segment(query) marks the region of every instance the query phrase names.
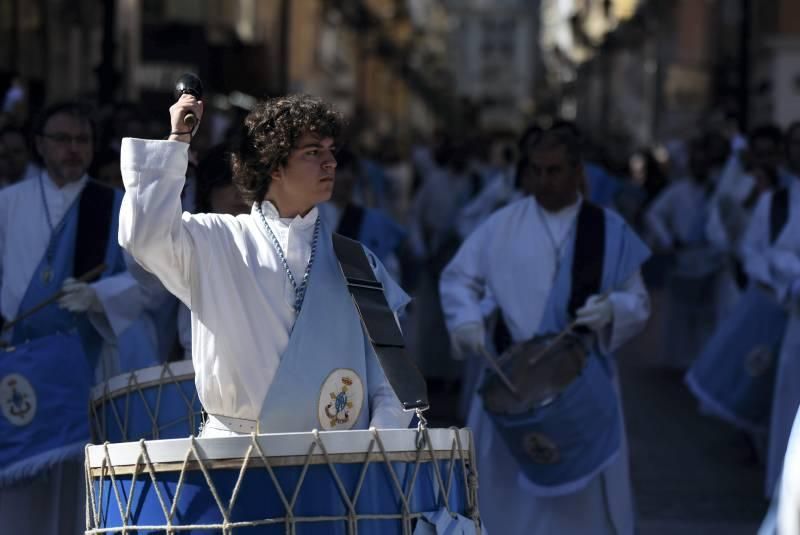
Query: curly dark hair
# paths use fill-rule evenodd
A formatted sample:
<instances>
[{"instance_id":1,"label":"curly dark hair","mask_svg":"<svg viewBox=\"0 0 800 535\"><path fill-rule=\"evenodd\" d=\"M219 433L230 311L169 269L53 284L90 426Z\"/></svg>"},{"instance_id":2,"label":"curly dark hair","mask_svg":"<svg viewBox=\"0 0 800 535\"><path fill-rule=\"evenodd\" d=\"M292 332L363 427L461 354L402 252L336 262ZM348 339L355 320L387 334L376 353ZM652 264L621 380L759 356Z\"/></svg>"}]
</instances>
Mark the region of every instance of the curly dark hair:
<instances>
[{"instance_id":1,"label":"curly dark hair","mask_svg":"<svg viewBox=\"0 0 800 535\"><path fill-rule=\"evenodd\" d=\"M287 163L290 154L301 136L306 133L316 133L323 137L337 138L344 127L342 115L329 104L315 97L307 95L291 95L259 102L245 119L237 150L232 151L231 162L234 182L246 203L260 202L266 196L271 180L271 173Z\"/></svg>"}]
</instances>

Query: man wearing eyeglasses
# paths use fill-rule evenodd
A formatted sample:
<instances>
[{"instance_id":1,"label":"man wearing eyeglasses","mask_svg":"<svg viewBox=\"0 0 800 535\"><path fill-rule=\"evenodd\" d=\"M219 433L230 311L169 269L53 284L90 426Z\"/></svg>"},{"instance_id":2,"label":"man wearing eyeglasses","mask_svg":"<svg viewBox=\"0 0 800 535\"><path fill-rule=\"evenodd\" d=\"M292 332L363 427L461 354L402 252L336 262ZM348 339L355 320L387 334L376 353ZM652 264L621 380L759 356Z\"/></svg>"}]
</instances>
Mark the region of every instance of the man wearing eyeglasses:
<instances>
[{"instance_id":1,"label":"man wearing eyeglasses","mask_svg":"<svg viewBox=\"0 0 800 535\"><path fill-rule=\"evenodd\" d=\"M443 309L457 354L495 360L488 352L481 298L491 293L515 350L513 367L502 359L507 381L516 392L512 397L527 400L536 387L547 395L490 413L492 398L474 391L467 424L474 432L481 481L480 492L481 515L489 533L537 535L554 534L633 535L634 527L622 413L612 352L642 329L649 314L649 300L640 275L640 267L650 254L647 248L618 215L584 200L585 183L580 138L575 127L568 123L530 134L519 170L519 184L526 195L493 214L469 236L443 272L440 283ZM534 365L572 358L573 349L545 356L541 348L558 347L562 339L581 351L582 364L569 372L568 381L554 373L566 369ZM494 371L483 371L483 391L498 374ZM526 352L527 342L545 340L534 353ZM545 391L541 388L542 377L552 378ZM538 385L519 379L527 375Z\"/></svg>"},{"instance_id":2,"label":"man wearing eyeglasses","mask_svg":"<svg viewBox=\"0 0 800 535\"><path fill-rule=\"evenodd\" d=\"M116 240L118 214L123 194L90 179L87 173L94 151L94 127L89 109L80 104L67 101L46 109L34 127L37 170L33 175L0 191L0 311L7 327L1 337L10 347L0 352L0 514L1 531L13 533L57 534L82 532L83 516L81 461L84 444L90 440L87 415L89 392L96 379L115 372L109 368L116 362L118 337L138 321L134 306L139 287L126 271L124 256ZM30 315L23 315L60 292L59 298ZM78 280L88 272L94 272L94 276ZM34 516L24 513L42 511Z\"/></svg>"}]
</instances>

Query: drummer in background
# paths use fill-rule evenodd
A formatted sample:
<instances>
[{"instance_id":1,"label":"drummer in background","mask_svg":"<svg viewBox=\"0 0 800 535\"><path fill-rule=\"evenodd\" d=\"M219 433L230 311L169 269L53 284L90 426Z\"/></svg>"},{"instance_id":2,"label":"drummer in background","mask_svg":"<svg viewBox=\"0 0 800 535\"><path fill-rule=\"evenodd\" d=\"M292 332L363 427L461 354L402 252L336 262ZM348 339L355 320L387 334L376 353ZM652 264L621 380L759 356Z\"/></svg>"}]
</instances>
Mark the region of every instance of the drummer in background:
<instances>
[{"instance_id":1,"label":"drummer in background","mask_svg":"<svg viewBox=\"0 0 800 535\"><path fill-rule=\"evenodd\" d=\"M330 199L336 173L335 142L342 128L342 117L326 103L308 96L289 96L258 103L246 119L240 146L232 155L234 182L252 210L243 216L181 213L181 196L192 134L183 121L187 113L202 117L203 103L185 94L170 109L171 133L167 141L123 139L121 161L126 192L120 216L119 242L191 310L192 352L198 395L210 418L203 428L203 436L227 436L254 432L297 432L321 429L407 428L410 420L386 379L363 329L332 248L332 233L319 218L316 205ZM393 311L398 314L408 301L406 294L389 278L380 262L371 253L367 254Z\"/></svg>"},{"instance_id":2,"label":"drummer in background","mask_svg":"<svg viewBox=\"0 0 800 535\"><path fill-rule=\"evenodd\" d=\"M122 195L86 175L94 153L94 126L90 110L78 102L55 103L41 114L35 128L36 157L41 168L33 177L18 182L0 191L0 306L4 320L9 321L59 291L64 292L57 304L51 304L4 333L7 342L17 345L73 328L78 329L86 357L97 364L95 372L99 375L119 366L116 350L117 336L126 331L136 319L136 315L116 314L117 306L135 285L126 273L122 252L115 240L117 215ZM66 446L57 435L53 435L53 447L47 450L52 458L25 459L14 465L31 467L20 471L22 479L0 489L0 531L5 533L64 534L83 532L82 468L79 455L74 461L65 460L59 449ZM32 421L15 429L37 441L49 435L53 422L34 416ZM101 278L90 283L74 280L101 263L106 266ZM40 399L83 394L69 390L70 378L65 376L63 392L38 392ZM75 426L84 425L87 415L60 415L62 425L73 417ZM61 347L52 347L52 358L66 359ZM0 454L0 467L5 468L11 463Z\"/></svg>"},{"instance_id":3,"label":"drummer in background","mask_svg":"<svg viewBox=\"0 0 800 535\"><path fill-rule=\"evenodd\" d=\"M701 350L714 329L716 304L715 281L722 268L722 256L707 243L706 230L712 184L711 166L704 137L698 137L689 143L689 176L677 180L660 193L645 214L645 225L655 250L672 253L675 262L671 269L667 285L667 298L661 359L667 367L681 369L688 368Z\"/></svg>"},{"instance_id":4,"label":"drummer in background","mask_svg":"<svg viewBox=\"0 0 800 535\"><path fill-rule=\"evenodd\" d=\"M766 476L766 493L768 497L776 493L792 425L800 403L800 235L798 231L800 223L800 122L794 122L786 131L786 152L788 171L795 177L788 185L788 219L784 227L782 240L774 243L772 247L766 247L764 236L771 223L771 216L766 208L772 205L771 198L780 193L774 193L760 202L753 217L754 221L748 229L744 246L745 259L753 270L755 279L773 289L777 296L782 296L782 304L788 309L789 319L779 355L775 377L775 386L769 430Z\"/></svg>"},{"instance_id":5,"label":"drummer in background","mask_svg":"<svg viewBox=\"0 0 800 535\"><path fill-rule=\"evenodd\" d=\"M584 178L578 133L568 122L557 128L541 132L530 142L530 166L523 172L521 185L528 195L499 210L469 236L442 275L440 287L449 330L460 354L475 356L486 351L487 336L482 319L481 298L488 290L495 298L515 344L536 336L552 299L569 299L568 287L557 280L559 272L573 268L560 262L576 244L576 222L585 202L580 193ZM580 486L557 496L544 496L526 484L520 465L494 427L479 395L475 392L467 422L474 432L481 478L480 499L483 520L489 533L518 534L633 534L634 523L624 431L619 453L607 468ZM591 295L576 312L575 324L595 332L601 353L608 355L642 329L649 314L649 300L638 269L650 253L617 214L594 206L604 218L607 238L624 245L622 249L606 250L604 263L618 273L627 272L619 285L607 295ZM613 360L608 359L614 383L616 383ZM623 410L617 394L618 411Z\"/></svg>"}]
</instances>

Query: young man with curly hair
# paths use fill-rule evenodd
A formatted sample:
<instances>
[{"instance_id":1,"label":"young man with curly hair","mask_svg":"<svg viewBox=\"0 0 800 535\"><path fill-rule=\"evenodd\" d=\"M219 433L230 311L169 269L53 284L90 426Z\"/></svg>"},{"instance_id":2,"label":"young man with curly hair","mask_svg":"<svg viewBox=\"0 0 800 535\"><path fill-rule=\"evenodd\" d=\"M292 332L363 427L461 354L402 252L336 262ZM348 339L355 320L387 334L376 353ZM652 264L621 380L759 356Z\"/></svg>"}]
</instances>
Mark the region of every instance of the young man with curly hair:
<instances>
[{"instance_id":1,"label":"young man with curly hair","mask_svg":"<svg viewBox=\"0 0 800 535\"><path fill-rule=\"evenodd\" d=\"M224 436L253 432L299 432L314 429L405 428L410 420L387 381L365 334L333 251L332 234L318 216L317 204L329 200L336 174L335 142L342 128L342 117L323 101L307 96L289 96L259 103L246 119L240 147L231 154L234 182L252 209L243 215L181 213L180 193L183 187L191 135L182 121L188 112L202 118L203 102L185 94L170 108L171 133L167 141L123 139L121 165L126 191L120 216L119 238L121 245L191 309L192 351L198 394L209 417L202 436ZM367 251L375 273L395 314L408 302L408 296L391 280L378 260Z\"/></svg>"}]
</instances>

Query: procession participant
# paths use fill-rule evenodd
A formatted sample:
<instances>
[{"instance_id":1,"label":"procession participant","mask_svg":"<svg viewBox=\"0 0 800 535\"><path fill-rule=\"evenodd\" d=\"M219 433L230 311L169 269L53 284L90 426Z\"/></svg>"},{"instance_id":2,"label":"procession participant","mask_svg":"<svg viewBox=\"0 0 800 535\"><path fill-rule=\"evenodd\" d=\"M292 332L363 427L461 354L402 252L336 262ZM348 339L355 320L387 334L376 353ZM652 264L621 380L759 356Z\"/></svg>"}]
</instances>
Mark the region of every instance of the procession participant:
<instances>
[{"instance_id":1,"label":"procession participant","mask_svg":"<svg viewBox=\"0 0 800 535\"><path fill-rule=\"evenodd\" d=\"M689 177L677 180L660 193L645 213L644 223L656 251L671 254L673 262L668 271L666 285L666 297L661 361L668 367L684 369L689 366L703 347L715 327L715 279L722 266L720 254L708 245L705 233L711 185L711 171L704 138L697 138L690 143L689 154Z\"/></svg>"},{"instance_id":2,"label":"procession participant","mask_svg":"<svg viewBox=\"0 0 800 535\"><path fill-rule=\"evenodd\" d=\"M199 397L209 417L201 433L205 436L223 436L254 432L286 432L331 429L406 427L410 420L388 383L360 321L333 250L332 233L319 218L316 205L330 198L336 173L335 141L341 129L341 116L321 101L307 96L289 96L258 103L247 118L240 146L232 155L234 180L246 202L253 204L250 213L237 216L218 214L181 214L181 195L192 133L183 123L188 112L202 118L203 102L184 94L170 109L171 133L167 141L123 139L122 168L126 191L120 216L119 242L191 310L193 360ZM375 255L367 255L393 311L399 312L409 299L389 277Z\"/></svg>"},{"instance_id":3,"label":"procession participant","mask_svg":"<svg viewBox=\"0 0 800 535\"><path fill-rule=\"evenodd\" d=\"M766 440L775 396L776 363L781 341L784 337L788 320L786 309L792 281L800 275L800 240L795 230L800 216L800 190L795 179L789 188L783 187L760 197L741 242L740 253L748 285L736 305L721 323L686 376L687 384L702 405L702 410L717 416L748 433L757 456L762 457L765 453ZM767 493L774 487L777 469L768 473ZM789 356L787 374L793 369L793 356ZM788 404L796 396L792 393L786 400Z\"/></svg>"},{"instance_id":4,"label":"procession participant","mask_svg":"<svg viewBox=\"0 0 800 535\"><path fill-rule=\"evenodd\" d=\"M11 406L3 405L5 418L0 421L3 446L0 451L0 525L10 533L77 533L83 531L82 471L80 461L88 438L88 402L95 364L97 374L112 365L114 337L103 327L112 324L123 330L130 325L125 318L115 317L108 305L120 296L119 275L125 268L121 250L116 242L118 209L123 195L90 179L86 173L93 155L94 126L89 108L75 102L57 103L43 111L35 127L36 157L41 167L34 177L18 182L0 191L0 311L8 323L61 290L61 298L7 329L5 339L13 345L5 355L12 358L0 359L1 390L18 388ZM99 276L82 283L76 279L101 264L105 266ZM26 382L4 382L22 375ZM19 511L42 511L32 517ZM32 397L36 399L37 409L31 412ZM35 357L24 357L35 347Z\"/></svg>"},{"instance_id":5,"label":"procession participant","mask_svg":"<svg viewBox=\"0 0 800 535\"><path fill-rule=\"evenodd\" d=\"M782 535L796 535L800 534L800 489L800 483L798 476L800 472L800 411L792 428L784 462L783 477L780 483L780 492L777 511L777 532Z\"/></svg>"},{"instance_id":6,"label":"procession participant","mask_svg":"<svg viewBox=\"0 0 800 535\"><path fill-rule=\"evenodd\" d=\"M481 478L480 495L483 519L489 531L507 534L585 533L590 534L632 534L635 530L621 407L612 352L642 328L649 314L649 300L638 270L650 252L618 215L585 201L580 193L584 179L579 137L573 126L563 125L540 133L530 142L530 166L522 174L522 186L527 195L496 212L469 236L442 274L440 286L448 327L460 352L472 355L486 353L486 340L481 299L488 291L495 299L515 345L539 335L584 328L595 336L585 369L567 391L533 415L549 419L551 434L528 433L520 427L518 437L500 428L485 408L479 393L475 392L467 423L474 431ZM603 428L602 435L590 436L580 427L587 427L587 418ZM515 441L532 440L523 455L508 439ZM574 400L578 395L581 414L577 419L568 404ZM602 402L584 402L601 391ZM547 486L534 477L539 472L550 481ZM567 433L572 439L563 441Z\"/></svg>"},{"instance_id":7,"label":"procession participant","mask_svg":"<svg viewBox=\"0 0 800 535\"><path fill-rule=\"evenodd\" d=\"M769 430L766 482L766 494L771 497L777 489L779 475L783 467L783 461L794 418L800 404L800 271L794 281L788 286L784 302L789 310L789 318L784 339L779 353ZM788 169L796 176L800 176L800 123L795 122L788 128L786 138L786 149ZM800 181L794 180L791 187L790 219L787 228L798 229L797 223L794 217L800 217ZM786 277L792 277L791 266L784 266L789 269ZM800 261L795 256L796 268L800 268ZM800 253L800 243L798 243L797 253Z\"/></svg>"}]
</instances>

